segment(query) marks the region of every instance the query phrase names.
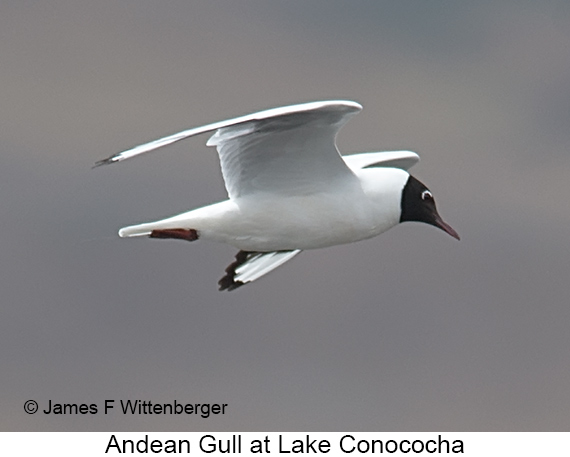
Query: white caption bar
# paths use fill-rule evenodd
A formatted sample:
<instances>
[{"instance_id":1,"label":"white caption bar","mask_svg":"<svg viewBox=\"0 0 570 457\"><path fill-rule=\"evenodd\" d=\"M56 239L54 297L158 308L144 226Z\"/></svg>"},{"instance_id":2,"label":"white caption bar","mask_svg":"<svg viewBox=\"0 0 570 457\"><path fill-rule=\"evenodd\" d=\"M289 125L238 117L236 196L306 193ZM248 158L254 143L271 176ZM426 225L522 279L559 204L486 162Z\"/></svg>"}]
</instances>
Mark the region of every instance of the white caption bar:
<instances>
[{"instance_id":1,"label":"white caption bar","mask_svg":"<svg viewBox=\"0 0 570 457\"><path fill-rule=\"evenodd\" d=\"M437 455L496 456L570 456L570 433L448 433L444 432L424 433L361 433L357 432L321 433L297 432L293 433L263 432L233 433L191 433L115 432L79 433L0 433L0 447L2 455L19 456L56 455L60 456L151 455L184 455L219 456L238 455L242 456L270 454L274 455L329 455L333 456L348 455L389 455L394 456Z\"/></svg>"}]
</instances>

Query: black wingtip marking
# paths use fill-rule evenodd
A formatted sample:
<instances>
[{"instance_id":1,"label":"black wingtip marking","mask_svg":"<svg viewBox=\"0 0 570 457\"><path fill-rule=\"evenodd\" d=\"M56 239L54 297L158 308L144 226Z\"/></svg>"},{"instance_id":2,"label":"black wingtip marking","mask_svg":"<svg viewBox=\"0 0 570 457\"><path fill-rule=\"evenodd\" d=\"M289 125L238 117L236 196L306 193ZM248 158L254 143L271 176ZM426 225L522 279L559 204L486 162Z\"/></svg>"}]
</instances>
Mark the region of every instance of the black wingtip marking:
<instances>
[{"instance_id":1,"label":"black wingtip marking","mask_svg":"<svg viewBox=\"0 0 570 457\"><path fill-rule=\"evenodd\" d=\"M107 165L116 162L116 160L112 160L113 158L114 157L110 157L96 162L91 168L93 169L99 167L103 165Z\"/></svg>"},{"instance_id":2,"label":"black wingtip marking","mask_svg":"<svg viewBox=\"0 0 570 457\"><path fill-rule=\"evenodd\" d=\"M218 282L219 286L219 291L231 291L236 289L246 284L240 281L234 281L233 279L226 275Z\"/></svg>"},{"instance_id":3,"label":"black wingtip marking","mask_svg":"<svg viewBox=\"0 0 570 457\"><path fill-rule=\"evenodd\" d=\"M233 262L225 269L226 275L218 281L219 289L221 291L225 290L230 291L234 290L244 285L246 283L239 281L235 281L236 269L247 261L251 254L255 254L247 251L239 251L235 257L235 261Z\"/></svg>"}]
</instances>

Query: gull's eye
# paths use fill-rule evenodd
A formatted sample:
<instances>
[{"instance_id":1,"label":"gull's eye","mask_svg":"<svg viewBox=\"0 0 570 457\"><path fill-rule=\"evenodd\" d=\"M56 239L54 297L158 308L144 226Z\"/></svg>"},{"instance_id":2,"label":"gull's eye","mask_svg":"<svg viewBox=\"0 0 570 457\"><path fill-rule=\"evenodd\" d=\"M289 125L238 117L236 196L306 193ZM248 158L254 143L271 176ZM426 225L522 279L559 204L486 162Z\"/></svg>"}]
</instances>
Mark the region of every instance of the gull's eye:
<instances>
[{"instance_id":1,"label":"gull's eye","mask_svg":"<svg viewBox=\"0 0 570 457\"><path fill-rule=\"evenodd\" d=\"M422 200L426 201L427 200L433 200L433 196L431 192L428 190L424 190L421 194L421 196Z\"/></svg>"}]
</instances>

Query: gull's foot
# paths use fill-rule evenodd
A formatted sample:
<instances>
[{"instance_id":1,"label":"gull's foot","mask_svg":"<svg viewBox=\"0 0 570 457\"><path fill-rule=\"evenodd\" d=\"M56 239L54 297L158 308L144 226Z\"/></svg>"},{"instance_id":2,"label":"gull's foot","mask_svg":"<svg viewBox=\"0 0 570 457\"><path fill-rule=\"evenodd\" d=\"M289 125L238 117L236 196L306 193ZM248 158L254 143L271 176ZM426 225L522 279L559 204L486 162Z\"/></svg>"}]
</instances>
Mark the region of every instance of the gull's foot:
<instances>
[{"instance_id":1,"label":"gull's foot","mask_svg":"<svg viewBox=\"0 0 570 457\"><path fill-rule=\"evenodd\" d=\"M199 238L198 233L195 229L158 229L152 231L149 236L150 238L167 239L179 239L189 241L194 241Z\"/></svg>"}]
</instances>

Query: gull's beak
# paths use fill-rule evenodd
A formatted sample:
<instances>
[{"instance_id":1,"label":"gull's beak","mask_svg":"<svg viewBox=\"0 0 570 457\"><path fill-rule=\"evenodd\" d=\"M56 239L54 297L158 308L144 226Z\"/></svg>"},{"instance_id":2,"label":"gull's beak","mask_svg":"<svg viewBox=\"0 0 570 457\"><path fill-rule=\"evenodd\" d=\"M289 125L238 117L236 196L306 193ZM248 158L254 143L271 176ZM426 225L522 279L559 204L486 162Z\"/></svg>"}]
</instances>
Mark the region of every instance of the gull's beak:
<instances>
[{"instance_id":1,"label":"gull's beak","mask_svg":"<svg viewBox=\"0 0 570 457\"><path fill-rule=\"evenodd\" d=\"M460 238L458 234L450 225L443 221L443 219L436 212L433 225L439 228L447 233L451 236L458 240L460 240Z\"/></svg>"}]
</instances>

